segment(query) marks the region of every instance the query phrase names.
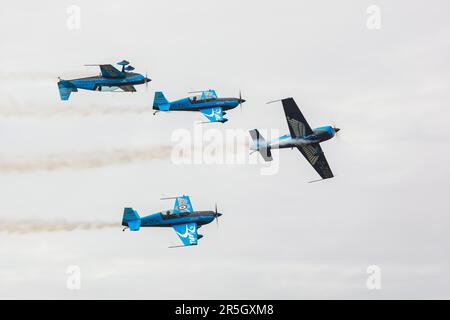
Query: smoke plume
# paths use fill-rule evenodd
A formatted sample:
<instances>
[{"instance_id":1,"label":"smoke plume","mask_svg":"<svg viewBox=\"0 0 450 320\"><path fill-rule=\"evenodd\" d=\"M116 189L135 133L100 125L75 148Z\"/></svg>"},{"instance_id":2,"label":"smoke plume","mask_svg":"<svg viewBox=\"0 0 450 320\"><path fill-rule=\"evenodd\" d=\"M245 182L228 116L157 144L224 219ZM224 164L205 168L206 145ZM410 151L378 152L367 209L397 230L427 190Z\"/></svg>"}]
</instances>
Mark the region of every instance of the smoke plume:
<instances>
[{"instance_id":1,"label":"smoke plume","mask_svg":"<svg viewBox=\"0 0 450 320\"><path fill-rule=\"evenodd\" d=\"M108 222L68 222L64 220L15 220L17 221L0 220L0 233L17 234L43 233L48 232L65 232L79 230L96 230L108 228L120 228L120 222L114 222L116 223Z\"/></svg>"},{"instance_id":2,"label":"smoke plume","mask_svg":"<svg viewBox=\"0 0 450 320\"><path fill-rule=\"evenodd\" d=\"M138 162L145 162L162 159L170 157L172 148L169 146L157 146L144 149L118 149L110 151L102 151L74 154L54 154L43 156L15 157L10 159L4 158L0 156L0 173L22 173L40 171L73 170L99 168L107 166L128 164Z\"/></svg>"}]
</instances>

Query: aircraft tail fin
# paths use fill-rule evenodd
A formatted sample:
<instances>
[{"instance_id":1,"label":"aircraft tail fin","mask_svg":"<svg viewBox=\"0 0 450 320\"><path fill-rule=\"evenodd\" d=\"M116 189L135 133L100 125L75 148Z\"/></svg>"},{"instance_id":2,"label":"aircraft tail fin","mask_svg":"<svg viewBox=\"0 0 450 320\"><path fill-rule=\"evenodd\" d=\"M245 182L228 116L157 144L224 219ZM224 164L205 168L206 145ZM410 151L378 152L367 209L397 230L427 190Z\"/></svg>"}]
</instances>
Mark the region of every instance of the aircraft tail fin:
<instances>
[{"instance_id":1,"label":"aircraft tail fin","mask_svg":"<svg viewBox=\"0 0 450 320\"><path fill-rule=\"evenodd\" d=\"M60 80L58 83L58 87L60 95L61 100L65 101L69 99L70 95L72 92L76 92L78 91L75 85L69 81L67 80Z\"/></svg>"},{"instance_id":2,"label":"aircraft tail fin","mask_svg":"<svg viewBox=\"0 0 450 320\"><path fill-rule=\"evenodd\" d=\"M122 225L127 226L129 227L131 231L138 231L140 228L141 223L141 219L138 213L134 209L130 208L124 208L123 218L122 221Z\"/></svg>"},{"instance_id":3,"label":"aircraft tail fin","mask_svg":"<svg viewBox=\"0 0 450 320\"><path fill-rule=\"evenodd\" d=\"M165 97L163 93L164 92L157 91L154 96L153 109L162 111L166 111L169 110L170 106L170 104L168 100Z\"/></svg>"},{"instance_id":4,"label":"aircraft tail fin","mask_svg":"<svg viewBox=\"0 0 450 320\"><path fill-rule=\"evenodd\" d=\"M271 150L270 146L264 138L259 132L257 129L253 129L249 131L251 137L253 141L253 146L252 144L251 149L254 151L258 151L261 155L265 161L272 161L273 159L271 154Z\"/></svg>"}]
</instances>

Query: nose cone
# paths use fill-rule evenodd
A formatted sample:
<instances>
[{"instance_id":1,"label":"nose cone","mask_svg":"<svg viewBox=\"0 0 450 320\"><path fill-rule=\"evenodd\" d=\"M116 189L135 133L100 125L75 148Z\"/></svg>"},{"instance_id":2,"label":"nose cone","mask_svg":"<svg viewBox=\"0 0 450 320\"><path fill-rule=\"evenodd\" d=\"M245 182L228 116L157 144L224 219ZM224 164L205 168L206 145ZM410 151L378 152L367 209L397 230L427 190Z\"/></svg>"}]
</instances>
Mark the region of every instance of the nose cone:
<instances>
[{"instance_id":1,"label":"nose cone","mask_svg":"<svg viewBox=\"0 0 450 320\"><path fill-rule=\"evenodd\" d=\"M342 129L338 128L334 128L334 130L336 133L340 131Z\"/></svg>"},{"instance_id":2,"label":"nose cone","mask_svg":"<svg viewBox=\"0 0 450 320\"><path fill-rule=\"evenodd\" d=\"M240 102L238 103L242 103L246 102L246 100L241 98L237 100Z\"/></svg>"},{"instance_id":3,"label":"nose cone","mask_svg":"<svg viewBox=\"0 0 450 320\"><path fill-rule=\"evenodd\" d=\"M151 81L152 80L146 77L144 78L144 82L146 82L146 83Z\"/></svg>"}]
</instances>

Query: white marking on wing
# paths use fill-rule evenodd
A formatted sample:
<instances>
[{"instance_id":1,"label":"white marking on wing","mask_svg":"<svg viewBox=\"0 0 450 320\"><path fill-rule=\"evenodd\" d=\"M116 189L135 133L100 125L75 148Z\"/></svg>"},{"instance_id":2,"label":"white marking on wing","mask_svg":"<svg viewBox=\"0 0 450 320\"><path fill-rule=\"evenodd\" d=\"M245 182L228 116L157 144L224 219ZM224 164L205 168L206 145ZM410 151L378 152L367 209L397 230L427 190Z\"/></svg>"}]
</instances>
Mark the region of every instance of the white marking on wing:
<instances>
[{"instance_id":1,"label":"white marking on wing","mask_svg":"<svg viewBox=\"0 0 450 320\"><path fill-rule=\"evenodd\" d=\"M303 123L293 118L287 118L287 122L294 132L296 137L301 137L305 136L306 129Z\"/></svg>"}]
</instances>

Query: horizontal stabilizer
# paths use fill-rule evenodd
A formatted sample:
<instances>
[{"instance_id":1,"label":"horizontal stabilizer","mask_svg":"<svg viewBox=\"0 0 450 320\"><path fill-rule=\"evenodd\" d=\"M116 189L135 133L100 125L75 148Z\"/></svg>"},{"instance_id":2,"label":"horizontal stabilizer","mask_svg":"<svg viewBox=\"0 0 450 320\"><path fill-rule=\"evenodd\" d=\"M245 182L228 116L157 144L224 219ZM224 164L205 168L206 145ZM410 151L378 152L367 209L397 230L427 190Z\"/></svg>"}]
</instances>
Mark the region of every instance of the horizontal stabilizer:
<instances>
[{"instance_id":1,"label":"horizontal stabilizer","mask_svg":"<svg viewBox=\"0 0 450 320\"><path fill-rule=\"evenodd\" d=\"M61 100L65 101L69 99L70 95L72 92L76 92L78 91L76 86L74 84L67 80L60 80L58 83L58 87L60 95Z\"/></svg>"},{"instance_id":2,"label":"horizontal stabilizer","mask_svg":"<svg viewBox=\"0 0 450 320\"><path fill-rule=\"evenodd\" d=\"M254 144L251 147L252 150L257 151L259 152L265 161L272 161L273 159L271 153L270 145L268 144L264 138L259 132L257 129L253 129L249 131L249 132Z\"/></svg>"}]
</instances>

